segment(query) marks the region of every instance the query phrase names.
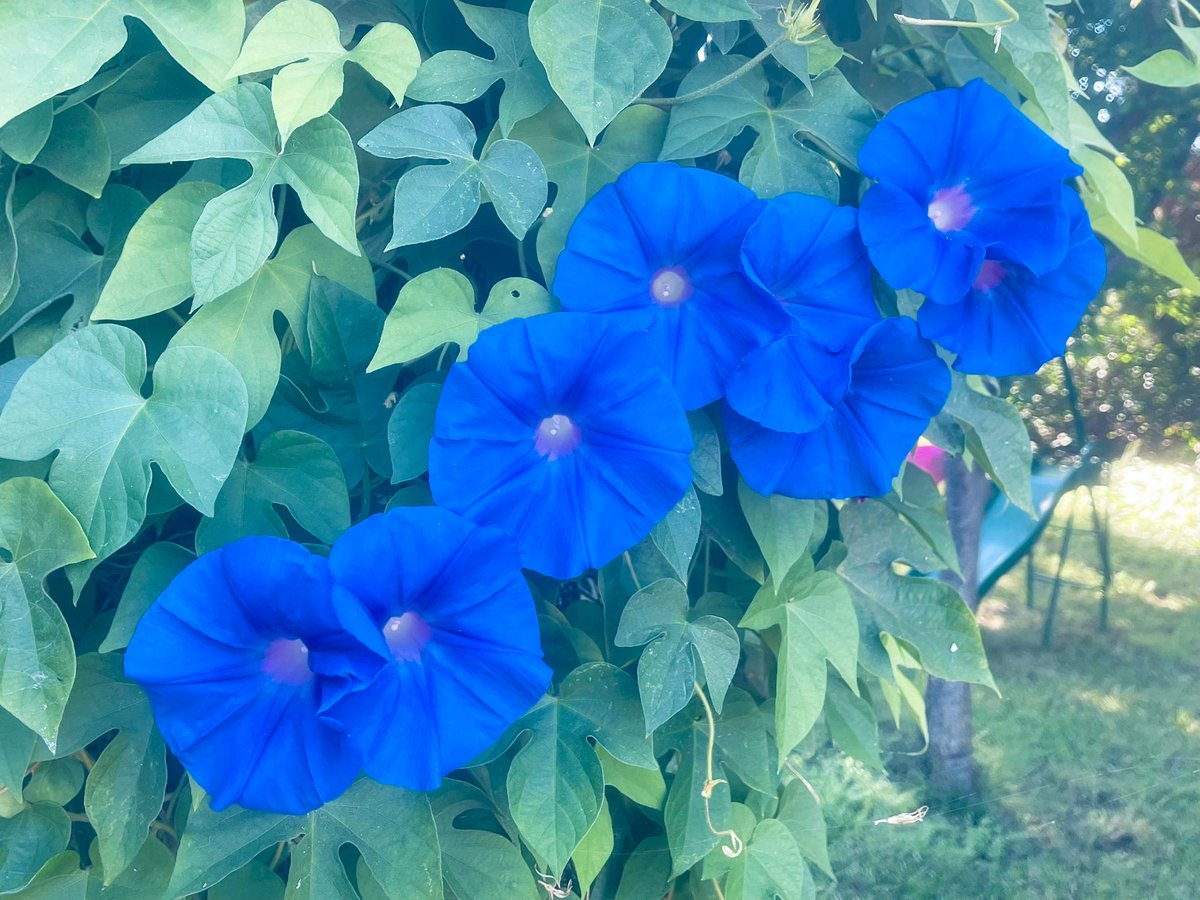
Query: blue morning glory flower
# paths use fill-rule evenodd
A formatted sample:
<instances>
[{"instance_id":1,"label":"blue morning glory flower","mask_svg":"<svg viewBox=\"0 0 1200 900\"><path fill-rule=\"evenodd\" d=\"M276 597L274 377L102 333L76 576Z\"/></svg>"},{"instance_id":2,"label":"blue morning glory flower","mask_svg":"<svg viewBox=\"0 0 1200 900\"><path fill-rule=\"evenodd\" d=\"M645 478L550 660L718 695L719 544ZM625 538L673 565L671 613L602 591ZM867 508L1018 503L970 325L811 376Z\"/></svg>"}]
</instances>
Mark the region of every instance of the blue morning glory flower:
<instances>
[{"instance_id":1,"label":"blue morning glory flower","mask_svg":"<svg viewBox=\"0 0 1200 900\"><path fill-rule=\"evenodd\" d=\"M858 342L850 356L848 386L841 398L830 398L832 409L827 418L813 430L797 433L771 430L738 414L726 404L724 418L731 454L748 486L764 495L776 493L798 498L837 498L886 495L906 456L934 416L943 406L950 390L950 374L932 344L919 336L915 322L906 318L888 318L871 327Z\"/></svg>"},{"instance_id":2,"label":"blue morning glory flower","mask_svg":"<svg viewBox=\"0 0 1200 900\"><path fill-rule=\"evenodd\" d=\"M348 678L345 691L327 690L324 717L344 730L364 752L366 773L377 780L417 790L436 789L445 774L464 765L492 744L508 726L533 705L550 684L550 671L543 661L534 601L517 564L513 542L496 530L476 525L450 512L433 507L409 507L370 517L346 532L334 545L329 559L337 616L345 628L373 654L376 669L365 685Z\"/></svg>"},{"instance_id":3,"label":"blue morning glory flower","mask_svg":"<svg viewBox=\"0 0 1200 900\"><path fill-rule=\"evenodd\" d=\"M1062 354L1083 313L1100 288L1106 273L1105 251L1094 234L1079 195L1063 187L1063 200L1071 225L1068 251L1060 265L1039 277L1020 264L989 253L968 292L954 305L923 303L917 319L922 334L958 354L953 367L964 372L1001 376L1033 373L1047 361Z\"/></svg>"},{"instance_id":4,"label":"blue morning glory flower","mask_svg":"<svg viewBox=\"0 0 1200 900\"><path fill-rule=\"evenodd\" d=\"M786 194L771 200L748 231L741 251L746 275L765 292L778 299L792 319L787 334L750 353L733 372L726 387L726 401L740 415L773 429L799 432L816 426L832 409L827 397L839 398L845 391L848 374L848 356L860 336L881 318L873 298L870 266L858 232L856 209L835 206L825 199L801 194Z\"/></svg>"},{"instance_id":5,"label":"blue morning glory flower","mask_svg":"<svg viewBox=\"0 0 1200 900\"><path fill-rule=\"evenodd\" d=\"M441 393L429 455L429 482L436 503L479 523L496 526L514 538L523 566L557 578L575 577L589 567L599 567L647 536L655 524L682 498L692 478L689 456L693 443L681 403L644 337L614 325L608 317L555 313L496 325L481 334L467 361L453 365Z\"/></svg>"},{"instance_id":6,"label":"blue morning glory flower","mask_svg":"<svg viewBox=\"0 0 1200 900\"><path fill-rule=\"evenodd\" d=\"M288 814L304 814L343 793L359 773L363 759L338 729L318 718L324 672L347 674L354 669L356 650L334 614L327 562L296 543L273 537L248 537L199 557L176 577L140 621L125 656L125 672L148 692L159 728L168 746L210 795L214 810L236 803L248 808Z\"/></svg>"},{"instance_id":7,"label":"blue morning glory flower","mask_svg":"<svg viewBox=\"0 0 1200 900\"><path fill-rule=\"evenodd\" d=\"M893 288L913 288L937 303L956 303L971 286L989 249L1041 276L1061 264L1068 245L1068 220L1061 201L1062 181L1082 172L1063 149L992 87L977 78L962 88L927 93L892 109L876 126L859 152L859 166L864 174L879 181L864 194L860 210L860 228L873 264Z\"/></svg>"},{"instance_id":8,"label":"blue morning glory flower","mask_svg":"<svg viewBox=\"0 0 1200 900\"><path fill-rule=\"evenodd\" d=\"M779 305L754 287L740 269L742 239L764 205L749 189L718 173L664 162L638 164L598 192L586 205L573 224L557 266L553 289L566 310L606 314L633 328L646 331L686 409L696 409L723 396L727 375L747 353L769 340L788 325Z\"/></svg>"}]
</instances>

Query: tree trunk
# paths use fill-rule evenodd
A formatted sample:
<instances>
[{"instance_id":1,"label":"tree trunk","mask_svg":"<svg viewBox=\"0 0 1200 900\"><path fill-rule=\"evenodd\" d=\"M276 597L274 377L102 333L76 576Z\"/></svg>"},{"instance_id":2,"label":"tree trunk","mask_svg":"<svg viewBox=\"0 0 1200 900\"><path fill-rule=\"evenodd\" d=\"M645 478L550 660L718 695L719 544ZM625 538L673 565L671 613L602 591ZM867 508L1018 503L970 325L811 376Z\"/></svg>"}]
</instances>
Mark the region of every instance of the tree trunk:
<instances>
[{"instance_id":1,"label":"tree trunk","mask_svg":"<svg viewBox=\"0 0 1200 900\"><path fill-rule=\"evenodd\" d=\"M946 681L930 676L925 696L930 737L929 758L931 789L944 796L961 796L973 792L975 783L975 767L973 759L970 684ZM991 485L979 466L967 467L959 457L947 458L945 469L948 519L958 556L962 578L946 573L961 594L973 612L978 604L978 553L983 515Z\"/></svg>"}]
</instances>

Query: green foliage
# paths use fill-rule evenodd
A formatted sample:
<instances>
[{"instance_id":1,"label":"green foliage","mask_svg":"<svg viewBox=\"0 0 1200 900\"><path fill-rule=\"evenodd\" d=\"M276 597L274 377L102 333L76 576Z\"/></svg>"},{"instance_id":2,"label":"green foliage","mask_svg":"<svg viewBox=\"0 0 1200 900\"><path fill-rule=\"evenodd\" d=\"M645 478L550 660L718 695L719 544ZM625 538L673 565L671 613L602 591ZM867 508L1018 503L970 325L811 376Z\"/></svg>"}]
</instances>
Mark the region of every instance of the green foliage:
<instances>
[{"instance_id":1,"label":"green foliage","mask_svg":"<svg viewBox=\"0 0 1200 900\"><path fill-rule=\"evenodd\" d=\"M807 44L788 40L797 9L759 0L537 0L505 6L336 0L12 0L0 7L0 47L7 73L0 99L0 893L23 898L243 898L528 900L565 890L595 898L810 898L833 877L825 818L842 827L845 811L813 793L804 774L821 757L879 770L896 764L892 724L928 733L921 692L926 674L992 686L978 626L960 595L937 574L959 567L939 488L910 466L883 499L818 502L756 495L731 470L717 406L691 413L694 485L644 541L600 570L566 582L532 578L553 687L494 747L426 795L363 781L307 817L213 808L159 737L147 695L123 677L122 654L143 612L194 556L251 533L288 536L321 551L352 523L394 505L428 503L428 446L445 371L493 324L559 309L550 289L569 227L588 199L636 163L664 159L726 172L765 197L799 189L853 205L863 189L856 153L882 111L931 88L985 76L1068 148L1086 172L1077 184L1100 232L1122 253L1173 280L1149 301L1191 324L1190 296L1200 285L1175 243L1148 224L1145 168L1077 96L1057 17L1037 0L1013 0L1020 19L999 31L906 26L891 16L989 18L991 3L826 4ZM1029 507L1030 440L1017 410L986 382L959 377L928 439L979 462L1016 506ZM1194 84L1196 28L1158 29L1186 48L1121 60L1146 83ZM911 311L911 298L880 293L881 308Z\"/></svg>"},{"instance_id":2,"label":"green foliage","mask_svg":"<svg viewBox=\"0 0 1200 900\"><path fill-rule=\"evenodd\" d=\"M397 159L413 157L445 161L445 165L409 168L395 185L393 235L387 249L434 241L456 232L467 225L478 211L482 190L486 190L506 228L518 239L522 239L545 205L547 186L545 170L537 154L520 141L504 139L491 143L477 160L474 154L476 130L468 117L453 107L435 104L410 108L384 121L361 140L359 145L376 156Z\"/></svg>"}]
</instances>

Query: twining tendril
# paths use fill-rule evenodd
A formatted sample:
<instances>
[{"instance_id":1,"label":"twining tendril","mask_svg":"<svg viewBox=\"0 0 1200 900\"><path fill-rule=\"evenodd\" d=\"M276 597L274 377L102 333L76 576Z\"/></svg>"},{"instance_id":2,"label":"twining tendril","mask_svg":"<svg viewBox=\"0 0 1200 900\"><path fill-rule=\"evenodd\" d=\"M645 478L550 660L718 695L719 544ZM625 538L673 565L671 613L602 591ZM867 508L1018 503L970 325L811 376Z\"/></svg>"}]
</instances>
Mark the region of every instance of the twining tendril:
<instances>
[{"instance_id":1,"label":"twining tendril","mask_svg":"<svg viewBox=\"0 0 1200 900\"><path fill-rule=\"evenodd\" d=\"M708 726L708 735L706 757L706 778L701 793L704 803L706 819L710 832L719 837L728 837L730 846L721 845L722 852L729 858L736 858L744 851L744 842L732 829L720 830L715 827L711 819L710 804L713 790L720 784L727 783L722 779L714 779L715 719L711 705L704 691L698 682L694 682L694 691L704 707Z\"/></svg>"}]
</instances>

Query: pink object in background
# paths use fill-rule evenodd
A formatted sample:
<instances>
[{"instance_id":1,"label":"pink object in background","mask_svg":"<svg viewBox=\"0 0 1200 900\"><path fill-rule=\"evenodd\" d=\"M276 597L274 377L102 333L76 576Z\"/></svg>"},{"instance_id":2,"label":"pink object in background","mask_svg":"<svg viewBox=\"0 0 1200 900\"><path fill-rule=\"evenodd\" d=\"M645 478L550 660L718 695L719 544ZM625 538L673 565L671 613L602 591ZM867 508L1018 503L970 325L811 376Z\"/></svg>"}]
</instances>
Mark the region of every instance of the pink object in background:
<instances>
[{"instance_id":1,"label":"pink object in background","mask_svg":"<svg viewBox=\"0 0 1200 900\"><path fill-rule=\"evenodd\" d=\"M925 471L940 485L944 480L944 469L947 453L941 448L931 444L924 444L916 447L908 456L908 461Z\"/></svg>"}]
</instances>

